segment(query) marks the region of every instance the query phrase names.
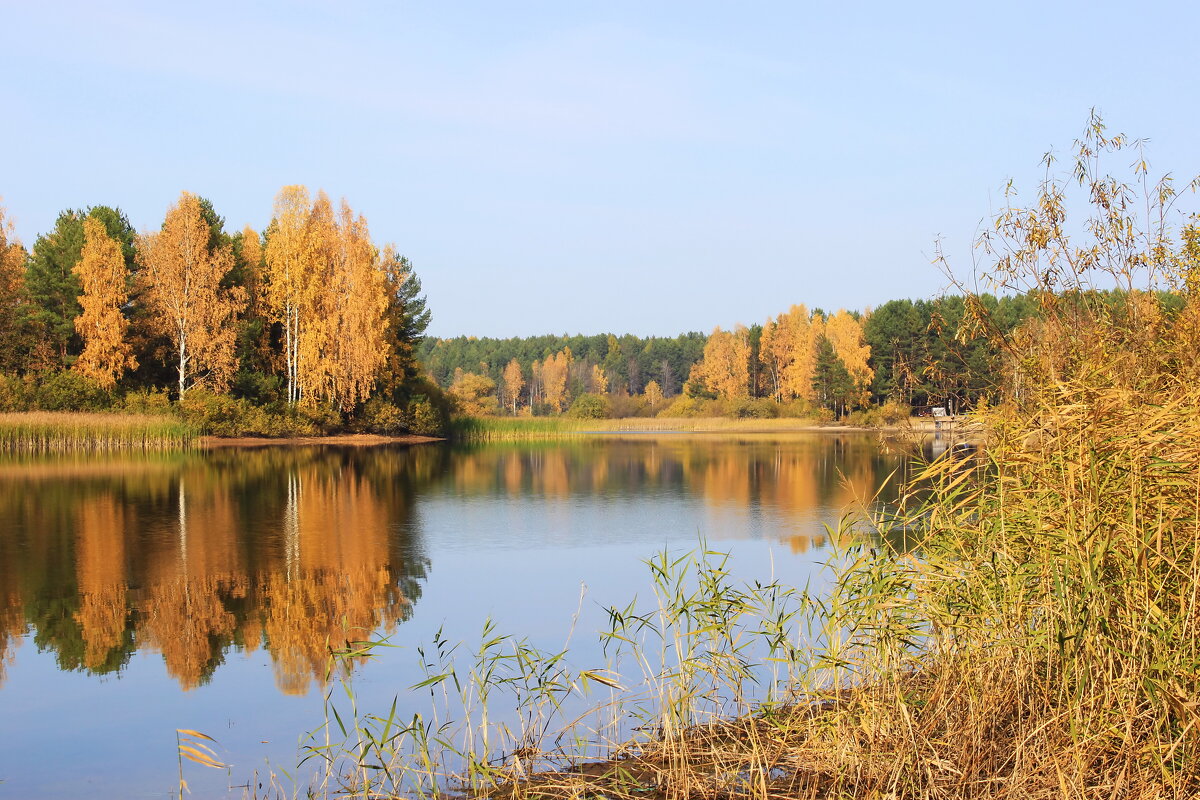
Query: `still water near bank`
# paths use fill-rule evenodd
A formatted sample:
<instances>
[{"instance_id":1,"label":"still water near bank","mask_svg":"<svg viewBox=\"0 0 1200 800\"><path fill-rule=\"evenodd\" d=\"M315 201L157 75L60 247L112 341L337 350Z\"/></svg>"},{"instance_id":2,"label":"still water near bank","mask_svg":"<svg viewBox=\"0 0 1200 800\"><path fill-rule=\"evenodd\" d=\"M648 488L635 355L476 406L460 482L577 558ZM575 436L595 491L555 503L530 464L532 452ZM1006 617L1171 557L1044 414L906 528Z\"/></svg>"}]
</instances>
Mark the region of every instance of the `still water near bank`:
<instances>
[{"instance_id":1,"label":"still water near bank","mask_svg":"<svg viewBox=\"0 0 1200 800\"><path fill-rule=\"evenodd\" d=\"M422 709L423 696L405 690L420 679L415 649L441 629L449 638L471 640L490 616L501 630L560 647L573 615L584 609L572 657L601 658L587 627L608 605L624 605L649 584L642 562L664 548L681 553L699 545L733 553L735 572L746 579L819 580L827 533L847 507L883 489L886 500L908 456L868 434L815 434L784 437L646 436L464 447L262 449L142 458L8 459L0 465L0 796L166 797L176 786L175 728L196 728L219 739L218 755L234 765L231 775L190 765L186 771L197 796L224 794L228 785L296 766L299 736L320 725L328 646L384 632L396 646L356 669L355 686L361 707L384 710L398 693L402 719Z\"/></svg>"}]
</instances>

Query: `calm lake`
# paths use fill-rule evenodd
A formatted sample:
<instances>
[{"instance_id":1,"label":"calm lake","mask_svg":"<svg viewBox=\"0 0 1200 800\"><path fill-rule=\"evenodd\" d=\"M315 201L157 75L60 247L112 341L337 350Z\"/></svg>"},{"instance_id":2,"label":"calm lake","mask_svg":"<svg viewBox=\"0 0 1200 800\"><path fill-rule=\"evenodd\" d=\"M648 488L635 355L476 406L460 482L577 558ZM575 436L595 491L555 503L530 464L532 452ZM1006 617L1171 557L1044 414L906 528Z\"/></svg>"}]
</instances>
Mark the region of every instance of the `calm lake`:
<instances>
[{"instance_id":1,"label":"calm lake","mask_svg":"<svg viewBox=\"0 0 1200 800\"><path fill-rule=\"evenodd\" d=\"M828 526L849 506L873 495L908 459L872 434L819 434L780 437L668 435L580 438L565 442L451 446L226 450L155 457L0 457L0 796L52 798L166 797L177 791L176 728L196 729L212 736L229 772L185 765L194 797L242 796L236 784L295 769L303 736L321 725L328 646L375 635L391 635L377 659L357 665L354 684L360 707L384 712L398 696L398 716L412 718L429 695L409 689L421 679L416 648L436 636L472 641L490 617L500 631L561 647L576 613L582 615L572 642L572 657L600 659L590 626L609 605L623 606L650 584L644 561L664 549L682 553L702 546L732 553L734 573L746 580L822 581Z\"/></svg>"}]
</instances>

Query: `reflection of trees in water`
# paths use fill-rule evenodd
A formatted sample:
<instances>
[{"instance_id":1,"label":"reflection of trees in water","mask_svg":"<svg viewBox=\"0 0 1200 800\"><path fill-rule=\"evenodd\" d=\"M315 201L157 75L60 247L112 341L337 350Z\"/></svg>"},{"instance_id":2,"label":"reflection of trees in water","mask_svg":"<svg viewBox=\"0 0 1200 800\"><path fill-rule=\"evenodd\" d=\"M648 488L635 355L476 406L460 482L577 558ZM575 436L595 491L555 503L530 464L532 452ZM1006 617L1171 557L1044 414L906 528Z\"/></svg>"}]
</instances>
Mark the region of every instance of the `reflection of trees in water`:
<instances>
[{"instance_id":1,"label":"reflection of trees in water","mask_svg":"<svg viewBox=\"0 0 1200 800\"><path fill-rule=\"evenodd\" d=\"M902 462L905 454L885 451L872 436L823 434L779 439L727 436L639 438L623 440L473 445L455 449L451 465L451 484L460 495L495 494L539 496L552 499L578 495L642 495L650 491L701 497L730 532L751 530L750 519L767 507L795 524L778 532L796 552L824 544L825 533L811 524L814 512L850 507L870 500Z\"/></svg>"},{"instance_id":2,"label":"reflection of trees in water","mask_svg":"<svg viewBox=\"0 0 1200 800\"><path fill-rule=\"evenodd\" d=\"M312 448L224 452L158 461L41 462L28 471L0 466L0 656L8 655L28 623L39 648L52 649L62 668L106 672L121 668L137 647L161 651L169 673L188 689L205 681L232 647L250 652L262 644L271 654L279 686L286 691L302 692L325 672L328 649L407 619L425 573L425 560L415 539L412 508L415 487L440 469L440 448L352 450Z\"/></svg>"},{"instance_id":3,"label":"reflection of trees in water","mask_svg":"<svg viewBox=\"0 0 1200 800\"><path fill-rule=\"evenodd\" d=\"M769 509L779 537L798 552L824 543L814 516L870 497L905 456L883 452L870 437L824 435L775 441L716 437L476 446L454 449L427 447L406 450L268 449L149 459L40 461L32 464L0 464L0 666L29 625L38 647L52 650L63 668L107 672L120 669L137 647L161 652L170 674L189 689L209 678L231 649L248 652L264 646L270 653L279 687L301 693L325 673L328 648L407 620L427 566L415 535L414 498L420 487L438 479L463 496L529 496L556 500L573 496L636 497L649 493L701 499L733 535L756 515Z\"/></svg>"}]
</instances>

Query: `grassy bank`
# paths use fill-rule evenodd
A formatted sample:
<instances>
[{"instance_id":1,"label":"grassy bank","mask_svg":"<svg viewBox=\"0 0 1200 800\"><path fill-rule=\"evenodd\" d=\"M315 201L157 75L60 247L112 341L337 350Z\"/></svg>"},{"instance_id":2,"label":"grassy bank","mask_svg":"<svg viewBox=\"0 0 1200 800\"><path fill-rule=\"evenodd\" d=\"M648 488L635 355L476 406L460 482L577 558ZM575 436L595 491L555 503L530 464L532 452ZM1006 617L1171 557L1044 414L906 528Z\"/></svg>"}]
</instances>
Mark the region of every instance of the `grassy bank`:
<instances>
[{"instance_id":1,"label":"grassy bank","mask_svg":"<svg viewBox=\"0 0 1200 800\"><path fill-rule=\"evenodd\" d=\"M185 449L195 446L199 434L193 427L174 417L163 415L51 412L0 413L0 449L11 451L46 452L51 451L160 451Z\"/></svg>"}]
</instances>

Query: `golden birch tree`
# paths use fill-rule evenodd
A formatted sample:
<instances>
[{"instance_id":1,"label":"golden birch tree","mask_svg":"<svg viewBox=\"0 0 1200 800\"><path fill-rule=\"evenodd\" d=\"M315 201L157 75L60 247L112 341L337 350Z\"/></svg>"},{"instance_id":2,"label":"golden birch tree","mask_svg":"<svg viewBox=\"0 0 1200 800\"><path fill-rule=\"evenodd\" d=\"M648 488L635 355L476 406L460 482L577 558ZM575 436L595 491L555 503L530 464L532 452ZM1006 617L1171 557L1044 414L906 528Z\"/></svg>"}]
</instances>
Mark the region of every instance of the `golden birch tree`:
<instances>
[{"instance_id":1,"label":"golden birch tree","mask_svg":"<svg viewBox=\"0 0 1200 800\"><path fill-rule=\"evenodd\" d=\"M844 364L854 383L857 403L862 404L867 398L870 384L874 376L874 371L869 364L871 349L866 343L862 326L851 313L845 310L840 310L825 322L825 335L833 347L836 354Z\"/></svg>"},{"instance_id":2,"label":"golden birch tree","mask_svg":"<svg viewBox=\"0 0 1200 800\"><path fill-rule=\"evenodd\" d=\"M282 325L288 401L294 403L304 399L325 399L345 411L368 396L387 361L388 258L395 258L391 250L381 254L371 241L365 217L355 214L344 201L337 216L325 192L320 192L312 204L304 186L288 186L279 193L265 251L266 296L272 319Z\"/></svg>"},{"instance_id":3,"label":"golden birch tree","mask_svg":"<svg viewBox=\"0 0 1200 800\"><path fill-rule=\"evenodd\" d=\"M265 296L271 320L279 323L282 329L284 367L288 402L295 403L301 399L301 339L312 324L317 312L314 296L319 277L317 273L317 243L310 224L312 208L307 189L300 184L283 187L276 197L273 217L264 254L266 292Z\"/></svg>"},{"instance_id":4,"label":"golden birch tree","mask_svg":"<svg viewBox=\"0 0 1200 800\"><path fill-rule=\"evenodd\" d=\"M79 278L82 292L79 298L81 313L74 321L74 325L83 342L83 350L71 369L107 388L112 387L126 370L137 368L137 360L127 336L129 324L121 310L128 301L127 270L120 246L108 235L103 223L91 216L84 219L84 243L80 259L72 270Z\"/></svg>"},{"instance_id":5,"label":"golden birch tree","mask_svg":"<svg viewBox=\"0 0 1200 800\"><path fill-rule=\"evenodd\" d=\"M749 396L749 368L750 348L748 330L739 324L733 331L724 331L718 326L707 340L697 374L706 389L725 399L737 399Z\"/></svg>"},{"instance_id":6,"label":"golden birch tree","mask_svg":"<svg viewBox=\"0 0 1200 800\"><path fill-rule=\"evenodd\" d=\"M224 391L236 370L236 318L245 306L245 291L240 287L221 288L221 281L234 266L232 248L227 245L209 249L210 227L202 217L199 197L183 191L177 204L169 207L161 231L140 235L138 241L138 261L142 268L139 277L151 327L169 339L175 355L180 396L193 385L204 385L216 391Z\"/></svg>"},{"instance_id":7,"label":"golden birch tree","mask_svg":"<svg viewBox=\"0 0 1200 800\"><path fill-rule=\"evenodd\" d=\"M15 235L11 222L6 220L4 207L0 205L0 309L4 309L0 316L0 369L16 369L18 360L24 360L28 348L24 346L22 326L23 307L26 303L25 281L27 253Z\"/></svg>"},{"instance_id":8,"label":"golden birch tree","mask_svg":"<svg viewBox=\"0 0 1200 800\"><path fill-rule=\"evenodd\" d=\"M521 391L525 387L525 382L520 364L514 356L505 368L502 378L502 383L505 402L507 406L511 406L512 413L516 414Z\"/></svg>"},{"instance_id":9,"label":"golden birch tree","mask_svg":"<svg viewBox=\"0 0 1200 800\"><path fill-rule=\"evenodd\" d=\"M798 398L812 400L814 396L812 386L816 357L816 345L823 331L823 320L818 316L811 317L806 307L802 304L792 306L788 311L765 325L760 345L760 361L769 373L775 399L780 402Z\"/></svg>"},{"instance_id":10,"label":"golden birch tree","mask_svg":"<svg viewBox=\"0 0 1200 800\"><path fill-rule=\"evenodd\" d=\"M338 219L333 221L328 199L322 191L314 208L313 232L323 240L318 250L322 255L320 266L322 292L315 299L321 312L301 340L305 347L308 380L301 380L318 396L328 400L341 410L348 410L369 395L386 360L385 331L385 313L388 305L386 278L378 252L371 241L365 217L355 214L343 200Z\"/></svg>"},{"instance_id":11,"label":"golden birch tree","mask_svg":"<svg viewBox=\"0 0 1200 800\"><path fill-rule=\"evenodd\" d=\"M645 385L643 395L648 405L653 409L663 401L663 394L657 381L651 380Z\"/></svg>"},{"instance_id":12,"label":"golden birch tree","mask_svg":"<svg viewBox=\"0 0 1200 800\"><path fill-rule=\"evenodd\" d=\"M553 408L556 413L561 413L567 400L566 393L567 380L573 357L569 348L565 348L554 355L547 357L542 365L542 388L544 400Z\"/></svg>"},{"instance_id":13,"label":"golden birch tree","mask_svg":"<svg viewBox=\"0 0 1200 800\"><path fill-rule=\"evenodd\" d=\"M759 355L759 360L769 383L771 395L777 402L781 401L780 375L781 355L779 351L782 334L779 322L775 319L769 317L765 324L760 338Z\"/></svg>"},{"instance_id":14,"label":"golden birch tree","mask_svg":"<svg viewBox=\"0 0 1200 800\"><path fill-rule=\"evenodd\" d=\"M263 251L259 234L250 226L246 224L241 233L241 256L243 264L242 283L247 293L247 314L257 317L263 316L265 299L263 293L265 288L263 284Z\"/></svg>"},{"instance_id":15,"label":"golden birch tree","mask_svg":"<svg viewBox=\"0 0 1200 800\"><path fill-rule=\"evenodd\" d=\"M603 368L598 364L593 364L590 377L590 381L591 391L596 394L602 395L607 393L609 388L609 381Z\"/></svg>"}]
</instances>

